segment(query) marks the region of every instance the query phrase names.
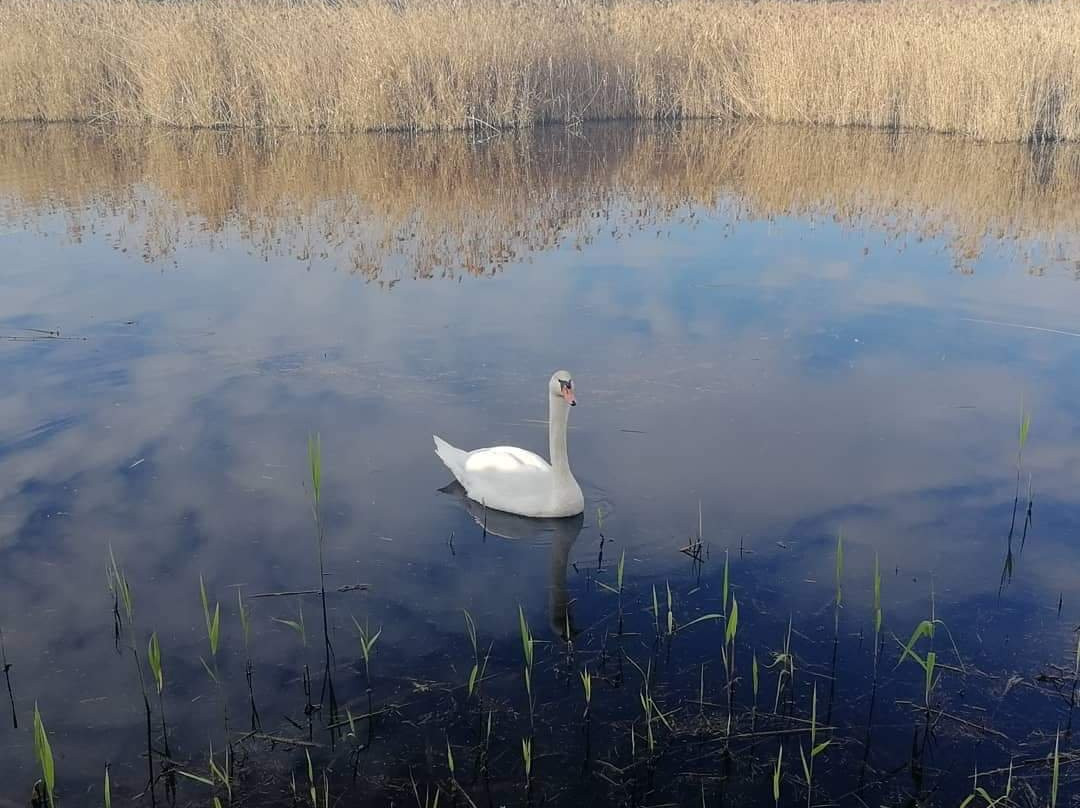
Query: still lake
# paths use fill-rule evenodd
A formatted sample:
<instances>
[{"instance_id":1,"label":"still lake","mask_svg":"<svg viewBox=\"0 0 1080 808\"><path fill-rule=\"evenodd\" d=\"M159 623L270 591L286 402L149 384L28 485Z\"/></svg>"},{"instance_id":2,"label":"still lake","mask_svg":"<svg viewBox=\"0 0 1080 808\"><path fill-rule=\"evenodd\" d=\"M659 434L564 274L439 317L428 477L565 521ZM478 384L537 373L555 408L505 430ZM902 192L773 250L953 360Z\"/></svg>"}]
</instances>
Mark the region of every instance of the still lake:
<instances>
[{"instance_id":1,"label":"still lake","mask_svg":"<svg viewBox=\"0 0 1080 808\"><path fill-rule=\"evenodd\" d=\"M166 803L175 768L213 780L208 753L224 768L228 723L234 804L286 805L310 803L306 751L323 805L324 771L331 804L414 805L441 788L442 804L772 805L774 764L782 744L780 804L807 802L803 764L815 687L817 735L812 804L956 805L973 790L972 774L1015 765L1014 800L1046 805L1056 730L1061 727L1061 803L1072 793L1071 706L1080 590L1080 147L975 144L948 137L760 126L607 126L497 135L306 137L6 125L0 132L0 619L8 679L0 684L0 806L26 806L39 771L32 732L35 702L51 740L59 805L101 805L106 763L114 799L149 804L145 715L125 611L109 591L109 547L133 592L133 632L152 708L156 802ZM559 367L573 372L579 405L570 416L569 460L587 498L584 518L544 525L482 512L445 487L451 477L432 452L433 432L464 448L511 443L546 454L547 378ZM335 704L326 697L322 602L320 584L307 448L312 434L322 439L321 508ZM228 790L179 776L176 803L206 805ZM211 655L199 586L220 606L220 647ZM519 607L533 634L532 712L525 686ZM164 686L160 701L145 659L152 631L160 641ZM725 556L739 616L732 644L724 634L732 607L723 597ZM899 663L916 625L933 617L937 630ZM874 560L881 572L881 632L875 642ZM1006 788L1002 773L978 779L994 795ZM931 647L937 654L928 698L924 666ZM237 591L251 614L246 650ZM359 627L376 640L365 667ZM484 665L471 697L467 685L476 658ZM581 673L593 676L588 720ZM531 773L526 779L522 739L531 741ZM475 655L463 610L476 624Z\"/></svg>"}]
</instances>

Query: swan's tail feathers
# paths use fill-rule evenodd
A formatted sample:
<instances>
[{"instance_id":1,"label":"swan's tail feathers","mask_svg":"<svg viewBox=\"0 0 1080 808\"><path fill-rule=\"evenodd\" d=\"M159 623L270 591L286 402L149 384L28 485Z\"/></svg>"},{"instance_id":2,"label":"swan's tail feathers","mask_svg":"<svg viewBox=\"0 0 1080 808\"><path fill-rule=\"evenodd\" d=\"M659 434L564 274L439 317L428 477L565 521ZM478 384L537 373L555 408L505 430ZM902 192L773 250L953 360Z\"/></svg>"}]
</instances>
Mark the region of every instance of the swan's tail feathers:
<instances>
[{"instance_id":1,"label":"swan's tail feathers","mask_svg":"<svg viewBox=\"0 0 1080 808\"><path fill-rule=\"evenodd\" d=\"M461 483L464 472L467 453L449 444L437 436L433 436L435 445L435 451L437 455L452 473L459 482Z\"/></svg>"}]
</instances>

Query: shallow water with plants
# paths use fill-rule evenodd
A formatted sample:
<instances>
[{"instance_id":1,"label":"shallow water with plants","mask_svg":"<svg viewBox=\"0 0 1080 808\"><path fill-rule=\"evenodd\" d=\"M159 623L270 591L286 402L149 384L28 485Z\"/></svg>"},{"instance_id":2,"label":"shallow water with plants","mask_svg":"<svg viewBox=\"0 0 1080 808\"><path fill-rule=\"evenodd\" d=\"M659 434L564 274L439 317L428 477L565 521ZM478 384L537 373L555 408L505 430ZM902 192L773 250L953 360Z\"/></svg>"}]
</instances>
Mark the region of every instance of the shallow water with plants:
<instances>
[{"instance_id":1,"label":"shallow water with plants","mask_svg":"<svg viewBox=\"0 0 1080 808\"><path fill-rule=\"evenodd\" d=\"M0 806L55 805L764 805L1067 805L1077 798L1073 724L1080 656L1080 438L1075 405L1080 389L1080 148L975 144L947 137L847 130L689 124L555 128L488 136L273 136L14 125L0 130L0 640ZM560 366L572 371L579 404L570 418L569 458L586 497L583 517L525 521L468 502L433 453L432 432L464 448L507 443L546 453L546 380Z\"/></svg>"}]
</instances>

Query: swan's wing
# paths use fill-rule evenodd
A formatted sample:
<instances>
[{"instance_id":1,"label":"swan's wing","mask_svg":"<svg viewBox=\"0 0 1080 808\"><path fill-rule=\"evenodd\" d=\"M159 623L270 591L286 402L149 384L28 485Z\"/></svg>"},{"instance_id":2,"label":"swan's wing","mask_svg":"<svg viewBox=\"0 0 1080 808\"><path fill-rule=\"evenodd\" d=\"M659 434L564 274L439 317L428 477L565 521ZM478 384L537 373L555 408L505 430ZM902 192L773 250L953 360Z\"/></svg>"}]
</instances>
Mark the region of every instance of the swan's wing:
<instances>
[{"instance_id":1,"label":"swan's wing","mask_svg":"<svg viewBox=\"0 0 1080 808\"><path fill-rule=\"evenodd\" d=\"M461 481L470 497L488 507L519 513L529 513L537 509L549 498L552 480L552 469L546 461L534 453L515 447L499 446L470 452L465 461L464 473Z\"/></svg>"},{"instance_id":2,"label":"swan's wing","mask_svg":"<svg viewBox=\"0 0 1080 808\"><path fill-rule=\"evenodd\" d=\"M505 446L498 446L473 451L468 453L465 463L465 473L488 472L513 473L535 471L550 473L551 468L548 462L534 453L517 447Z\"/></svg>"}]
</instances>

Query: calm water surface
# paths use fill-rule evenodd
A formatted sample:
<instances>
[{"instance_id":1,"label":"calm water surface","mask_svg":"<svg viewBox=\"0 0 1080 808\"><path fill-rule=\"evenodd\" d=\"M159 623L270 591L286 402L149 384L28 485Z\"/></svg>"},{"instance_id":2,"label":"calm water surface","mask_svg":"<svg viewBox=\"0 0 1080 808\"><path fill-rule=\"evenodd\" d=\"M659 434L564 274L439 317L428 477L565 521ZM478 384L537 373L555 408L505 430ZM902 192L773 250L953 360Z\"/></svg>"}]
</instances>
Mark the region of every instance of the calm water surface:
<instances>
[{"instance_id":1,"label":"calm water surface","mask_svg":"<svg viewBox=\"0 0 1080 808\"><path fill-rule=\"evenodd\" d=\"M333 139L8 127L0 135L0 617L18 727L0 707L0 806L26 805L37 773L31 727L35 700L51 735L61 804L99 805L104 764L124 802L146 790L144 707L129 652L117 653L105 569L110 545L133 588L139 653L153 630L162 644L171 757L205 777L210 741L223 763L222 702L199 657L209 658L198 580L223 607L219 668L234 738L252 727L236 590L251 607L253 686L263 734L305 742L342 804L415 804L408 782L451 790L445 745L454 748L459 784L479 804L772 804L772 764L784 739L783 804L805 801L795 719L771 717L788 615L797 670L777 709L807 720L814 686L830 746L815 762L815 804L955 804L971 791L970 775L1016 762L1044 805L1055 729L1071 726L1068 701L1080 606L1080 157L1075 149L977 145L931 136L692 126L677 129L600 127L470 141L462 137ZM509 442L546 453L546 379L565 365L579 390L569 434L571 462L588 500L584 519L534 525L469 509L432 453L432 432L466 448ZM360 719L353 739L328 733L319 598L254 596L319 586L305 443L321 434L328 614L336 655L335 696ZM308 790L303 748L254 737L236 745L238 790L256 804L291 804L289 773ZM735 654L735 728L727 756L723 627L710 619L658 640L651 610L655 586L665 631L669 585L675 624L721 611L724 552L740 614ZM922 671L898 650L931 610L948 626L935 634L940 676L927 738ZM474 617L482 656L491 648L481 704L463 692L473 661L462 609ZM535 713L531 726L523 684L519 605L536 636ZM884 640L874 689L873 571L876 556L883 574ZM651 757L639 695L645 670L659 710ZM376 632L369 693L354 620ZM207 805L210 788L181 780L178 803ZM593 719L585 724L579 671L593 671ZM533 788L525 792L520 738L533 738ZM834 616L837 534L843 534L842 607ZM752 717L751 657L760 660L759 716ZM1031 413L1031 431L1017 466L1021 408ZM703 564L680 552L701 529ZM625 553L621 632L615 576ZM480 755L489 710L494 723L487 755ZM281 620L299 621L302 607L307 641Z\"/></svg>"}]
</instances>

